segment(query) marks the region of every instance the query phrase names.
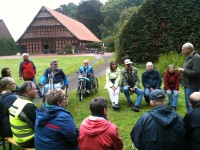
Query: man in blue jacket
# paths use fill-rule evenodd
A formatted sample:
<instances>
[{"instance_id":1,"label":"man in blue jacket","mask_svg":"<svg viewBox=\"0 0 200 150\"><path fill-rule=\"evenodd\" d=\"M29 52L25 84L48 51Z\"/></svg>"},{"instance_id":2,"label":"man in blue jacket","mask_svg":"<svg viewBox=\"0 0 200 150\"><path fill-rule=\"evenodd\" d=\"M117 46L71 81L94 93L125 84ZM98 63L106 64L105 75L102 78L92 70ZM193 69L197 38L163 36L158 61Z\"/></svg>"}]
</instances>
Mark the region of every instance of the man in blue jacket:
<instances>
[{"instance_id":1,"label":"man in blue jacket","mask_svg":"<svg viewBox=\"0 0 200 150\"><path fill-rule=\"evenodd\" d=\"M144 114L137 122L130 133L131 139L137 149L142 150L185 150L184 141L185 143L185 130L182 118L178 115L177 115L175 111L171 110L166 104L165 98L166 98L164 91L157 89L150 93L150 103L152 107L153 105L153 110L149 112Z\"/></svg>"},{"instance_id":2,"label":"man in blue jacket","mask_svg":"<svg viewBox=\"0 0 200 150\"><path fill-rule=\"evenodd\" d=\"M48 92L45 97L46 101L46 102L42 107L37 110L36 109L36 114L35 135L35 148L39 150L78 150L78 140L79 132L71 115L65 108L68 102L67 97L66 99L65 94L62 89L55 89L48 91Z\"/></svg>"},{"instance_id":3,"label":"man in blue jacket","mask_svg":"<svg viewBox=\"0 0 200 150\"><path fill-rule=\"evenodd\" d=\"M79 69L79 75L85 77L89 78L91 80L86 80L86 85L87 93L90 94L91 86L91 84L94 78L94 74L93 67L88 65L88 60L84 60L83 63L83 67L82 65Z\"/></svg>"},{"instance_id":4,"label":"man in blue jacket","mask_svg":"<svg viewBox=\"0 0 200 150\"><path fill-rule=\"evenodd\" d=\"M67 89L68 87L68 79L64 72L63 71L63 70L58 68L58 61L56 60L52 60L50 63L50 67L46 69L43 75L40 80L40 83L44 85L44 88L43 95L47 95L45 94L49 91L47 90L54 89L60 89L58 88Z\"/></svg>"},{"instance_id":5,"label":"man in blue jacket","mask_svg":"<svg viewBox=\"0 0 200 150\"><path fill-rule=\"evenodd\" d=\"M145 100L149 105L149 96L150 92L151 92L156 89L160 89L161 87L162 79L161 81L160 73L155 69L154 68L153 63L151 62L147 62L146 65L146 71L142 73L142 82L144 89L144 96Z\"/></svg>"}]
</instances>

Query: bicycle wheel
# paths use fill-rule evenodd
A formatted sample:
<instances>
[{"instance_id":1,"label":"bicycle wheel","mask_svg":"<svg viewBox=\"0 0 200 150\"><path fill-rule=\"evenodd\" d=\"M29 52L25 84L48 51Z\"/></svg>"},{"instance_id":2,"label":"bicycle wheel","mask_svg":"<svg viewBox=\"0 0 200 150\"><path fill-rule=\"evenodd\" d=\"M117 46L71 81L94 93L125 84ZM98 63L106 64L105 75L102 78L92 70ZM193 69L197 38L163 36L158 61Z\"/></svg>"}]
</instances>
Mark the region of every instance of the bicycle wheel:
<instances>
[{"instance_id":1,"label":"bicycle wheel","mask_svg":"<svg viewBox=\"0 0 200 150\"><path fill-rule=\"evenodd\" d=\"M98 92L99 86L97 78L95 76L94 81L94 89L97 94Z\"/></svg>"},{"instance_id":2,"label":"bicycle wheel","mask_svg":"<svg viewBox=\"0 0 200 150\"><path fill-rule=\"evenodd\" d=\"M82 84L84 84L81 80L79 88L79 100L82 101L84 93L84 85Z\"/></svg>"}]
</instances>

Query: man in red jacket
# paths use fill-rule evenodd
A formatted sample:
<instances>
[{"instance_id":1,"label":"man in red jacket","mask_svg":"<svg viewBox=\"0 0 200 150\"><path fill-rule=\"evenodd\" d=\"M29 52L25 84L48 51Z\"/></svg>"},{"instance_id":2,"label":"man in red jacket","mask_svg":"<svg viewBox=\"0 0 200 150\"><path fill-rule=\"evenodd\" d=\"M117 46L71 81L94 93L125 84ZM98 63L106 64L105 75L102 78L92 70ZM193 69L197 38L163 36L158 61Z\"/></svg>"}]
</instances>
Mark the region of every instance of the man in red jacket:
<instances>
[{"instance_id":1,"label":"man in red jacket","mask_svg":"<svg viewBox=\"0 0 200 150\"><path fill-rule=\"evenodd\" d=\"M107 101L106 99L101 97L96 97L98 98L93 99L91 103L90 104L90 110L92 114L92 116L90 116L83 120L80 127L79 144L79 146L80 150L89 150L93 149L104 150L112 150L110 149L117 150L122 150L123 146L122 140L120 136L119 137L118 128L114 124L107 120L108 109L107 105Z\"/></svg>"},{"instance_id":2,"label":"man in red jacket","mask_svg":"<svg viewBox=\"0 0 200 150\"><path fill-rule=\"evenodd\" d=\"M34 64L30 59L29 61L29 54L27 53L23 53L22 56L23 60L20 64L19 69L19 79L21 80L23 77L24 81L32 81L34 82L36 86L38 91L38 94L41 98L42 96L42 94L38 85L37 84L35 77L36 72L36 68Z\"/></svg>"}]
</instances>

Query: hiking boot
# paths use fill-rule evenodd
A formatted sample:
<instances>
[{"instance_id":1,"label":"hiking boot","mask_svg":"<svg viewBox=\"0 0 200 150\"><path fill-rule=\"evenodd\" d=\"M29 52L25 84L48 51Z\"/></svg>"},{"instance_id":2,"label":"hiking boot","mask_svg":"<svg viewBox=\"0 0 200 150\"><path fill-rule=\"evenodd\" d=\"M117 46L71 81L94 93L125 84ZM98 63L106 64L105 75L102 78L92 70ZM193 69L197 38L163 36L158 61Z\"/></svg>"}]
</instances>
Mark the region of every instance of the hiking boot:
<instances>
[{"instance_id":1,"label":"hiking boot","mask_svg":"<svg viewBox=\"0 0 200 150\"><path fill-rule=\"evenodd\" d=\"M115 111L116 109L116 111L120 109L121 108L117 105L119 104L115 104L112 106Z\"/></svg>"},{"instance_id":2,"label":"hiking boot","mask_svg":"<svg viewBox=\"0 0 200 150\"><path fill-rule=\"evenodd\" d=\"M138 106L134 106L130 109L133 110L135 112L139 112L140 111Z\"/></svg>"}]
</instances>

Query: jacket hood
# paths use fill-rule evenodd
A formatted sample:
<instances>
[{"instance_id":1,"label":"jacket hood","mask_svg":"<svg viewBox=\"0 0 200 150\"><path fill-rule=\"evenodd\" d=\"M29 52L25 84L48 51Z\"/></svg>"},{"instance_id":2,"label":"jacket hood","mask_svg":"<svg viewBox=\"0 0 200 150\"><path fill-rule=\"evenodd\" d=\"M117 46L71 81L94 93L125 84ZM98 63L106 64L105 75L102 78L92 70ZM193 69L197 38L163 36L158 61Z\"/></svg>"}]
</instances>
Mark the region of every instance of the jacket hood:
<instances>
[{"instance_id":1,"label":"jacket hood","mask_svg":"<svg viewBox=\"0 0 200 150\"><path fill-rule=\"evenodd\" d=\"M178 115L176 113L166 106L159 106L155 108L150 112L149 111L150 116L160 125L164 128L171 128L176 123L178 119Z\"/></svg>"},{"instance_id":2,"label":"jacket hood","mask_svg":"<svg viewBox=\"0 0 200 150\"><path fill-rule=\"evenodd\" d=\"M36 110L36 125L40 126L41 127L43 126L58 115L61 111L65 111L66 113L66 110L64 108L57 106L44 104L42 107Z\"/></svg>"},{"instance_id":3,"label":"jacket hood","mask_svg":"<svg viewBox=\"0 0 200 150\"><path fill-rule=\"evenodd\" d=\"M111 124L111 122L101 117L89 116L91 117L89 117L84 120L83 121L81 125L82 126L82 130L88 135L91 136L95 136L105 131Z\"/></svg>"}]
</instances>

